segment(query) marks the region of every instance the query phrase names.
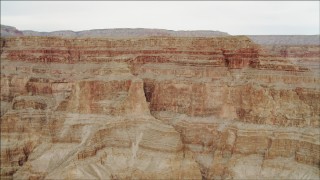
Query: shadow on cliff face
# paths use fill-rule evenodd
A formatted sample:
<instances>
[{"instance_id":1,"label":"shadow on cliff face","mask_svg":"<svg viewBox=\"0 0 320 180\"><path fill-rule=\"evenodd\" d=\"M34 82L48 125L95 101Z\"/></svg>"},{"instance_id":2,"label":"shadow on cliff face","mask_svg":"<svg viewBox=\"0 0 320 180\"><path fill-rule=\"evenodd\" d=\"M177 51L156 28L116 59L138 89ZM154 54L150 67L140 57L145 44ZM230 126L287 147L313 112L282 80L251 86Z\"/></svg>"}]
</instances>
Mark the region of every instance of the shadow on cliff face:
<instances>
[{"instance_id":1,"label":"shadow on cliff face","mask_svg":"<svg viewBox=\"0 0 320 180\"><path fill-rule=\"evenodd\" d=\"M147 103L150 103L152 99L152 97L154 90L154 84L148 82L144 82L143 85L144 92L146 99Z\"/></svg>"},{"instance_id":2,"label":"shadow on cliff face","mask_svg":"<svg viewBox=\"0 0 320 180\"><path fill-rule=\"evenodd\" d=\"M0 41L0 56L2 54L3 50L4 46L5 48L6 42L4 38L1 38Z\"/></svg>"}]
</instances>

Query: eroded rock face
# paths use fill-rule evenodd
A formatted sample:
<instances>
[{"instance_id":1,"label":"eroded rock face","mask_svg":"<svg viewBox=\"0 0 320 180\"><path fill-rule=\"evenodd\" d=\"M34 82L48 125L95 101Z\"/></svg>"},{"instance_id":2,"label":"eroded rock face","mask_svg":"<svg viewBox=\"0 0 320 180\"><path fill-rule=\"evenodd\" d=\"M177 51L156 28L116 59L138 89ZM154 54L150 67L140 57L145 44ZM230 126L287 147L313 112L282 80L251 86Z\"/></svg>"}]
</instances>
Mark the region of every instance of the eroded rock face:
<instances>
[{"instance_id":1,"label":"eroded rock face","mask_svg":"<svg viewBox=\"0 0 320 180\"><path fill-rule=\"evenodd\" d=\"M258 46L245 36L205 38L160 37L121 39L34 37L20 37L1 39L2 48L1 59L1 177L21 179L35 178L46 179L124 179L128 178L145 179L208 179L297 178L318 178L320 162L319 116L320 112L319 68L315 66L319 61L319 46Z\"/></svg>"}]
</instances>

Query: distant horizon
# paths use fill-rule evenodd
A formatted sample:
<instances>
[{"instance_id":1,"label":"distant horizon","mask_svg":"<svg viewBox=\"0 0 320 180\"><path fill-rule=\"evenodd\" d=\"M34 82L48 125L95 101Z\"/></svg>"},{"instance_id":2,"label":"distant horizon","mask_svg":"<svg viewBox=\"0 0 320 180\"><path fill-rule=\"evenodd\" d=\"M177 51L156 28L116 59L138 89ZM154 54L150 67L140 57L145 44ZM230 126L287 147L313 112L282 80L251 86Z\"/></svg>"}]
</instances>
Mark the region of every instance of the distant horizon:
<instances>
[{"instance_id":1,"label":"distant horizon","mask_svg":"<svg viewBox=\"0 0 320 180\"><path fill-rule=\"evenodd\" d=\"M6 26L13 27L20 31L32 31L42 33L48 33L64 31L80 32L83 31L100 30L104 30L123 29L128 29L132 30L137 29L158 30L173 31L177 32L181 31L185 31L192 32L199 31L218 32L227 33L232 36L239 36L244 35L244 36L248 35L253 36L320 36L320 32L319 34L238 34L234 35L227 32L216 30L202 30L204 29L196 30L175 30L160 28L111 28L93 29L86 29L77 31L65 29L52 31L38 31L30 29L20 29L14 26L9 25L5 24L1 24L1 25Z\"/></svg>"},{"instance_id":2,"label":"distant horizon","mask_svg":"<svg viewBox=\"0 0 320 180\"><path fill-rule=\"evenodd\" d=\"M1 1L1 24L15 27L20 30L29 30L41 32L48 32L68 30L73 32L95 29L115 29L119 28L132 29L140 28L147 29L163 29L177 31L194 31L198 30L209 31L218 31L225 32L231 35L318 35L320 27L319 22L320 1L237 1L233 2L229 1L94 1L90 2L86 1L70 2L72 1Z\"/></svg>"}]
</instances>

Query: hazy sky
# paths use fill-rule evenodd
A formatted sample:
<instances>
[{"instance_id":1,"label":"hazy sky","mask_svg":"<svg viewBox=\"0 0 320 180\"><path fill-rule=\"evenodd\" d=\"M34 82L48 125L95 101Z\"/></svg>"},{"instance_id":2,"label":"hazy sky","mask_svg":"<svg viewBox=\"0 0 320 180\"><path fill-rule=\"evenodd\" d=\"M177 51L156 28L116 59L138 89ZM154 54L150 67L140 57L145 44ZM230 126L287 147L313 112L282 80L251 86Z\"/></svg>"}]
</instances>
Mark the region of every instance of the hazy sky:
<instances>
[{"instance_id":1,"label":"hazy sky","mask_svg":"<svg viewBox=\"0 0 320 180\"><path fill-rule=\"evenodd\" d=\"M275 1L237 1L233 2L213 1L178 1L174 2L166 1L153 1L149 2L143 1L125 1L115 2L98 1L94 2L84 1L74 2L76 1L46 1L42 2L32 1L25 2L21 1L1 1L1 24L14 26L21 30L51 31L60 30L73 30L75 31L93 29L112 28L157 28L175 30L217 30L227 32L233 35L246 34L319 34L319 10L320 6L319 1L283 1L279 2Z\"/></svg>"}]
</instances>

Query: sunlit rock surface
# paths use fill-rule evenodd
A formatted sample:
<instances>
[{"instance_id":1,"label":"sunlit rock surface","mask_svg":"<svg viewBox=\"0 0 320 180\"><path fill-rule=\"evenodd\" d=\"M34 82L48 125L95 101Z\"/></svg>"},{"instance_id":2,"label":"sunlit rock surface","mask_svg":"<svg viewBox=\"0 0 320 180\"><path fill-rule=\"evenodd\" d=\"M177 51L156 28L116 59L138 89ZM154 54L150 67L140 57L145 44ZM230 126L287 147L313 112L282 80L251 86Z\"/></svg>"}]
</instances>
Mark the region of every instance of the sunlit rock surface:
<instances>
[{"instance_id":1,"label":"sunlit rock surface","mask_svg":"<svg viewBox=\"0 0 320 180\"><path fill-rule=\"evenodd\" d=\"M320 108L319 45L273 45L263 46L256 44L244 36L227 36L214 38L178 37L153 37L122 39L102 38L13 37L1 38L1 179L181 179L318 179L320 174L320 141L319 122Z\"/></svg>"}]
</instances>

